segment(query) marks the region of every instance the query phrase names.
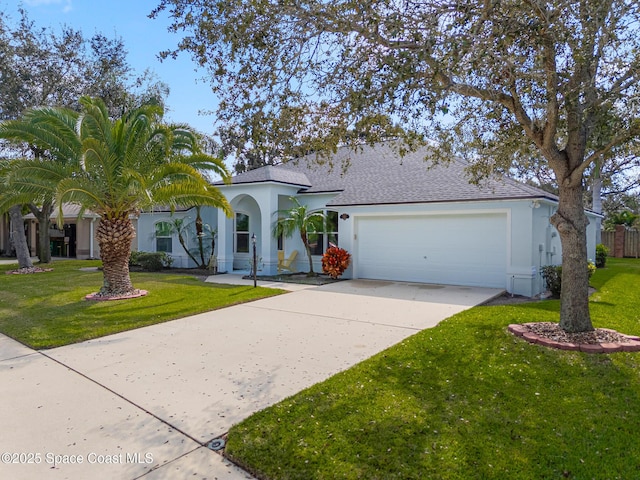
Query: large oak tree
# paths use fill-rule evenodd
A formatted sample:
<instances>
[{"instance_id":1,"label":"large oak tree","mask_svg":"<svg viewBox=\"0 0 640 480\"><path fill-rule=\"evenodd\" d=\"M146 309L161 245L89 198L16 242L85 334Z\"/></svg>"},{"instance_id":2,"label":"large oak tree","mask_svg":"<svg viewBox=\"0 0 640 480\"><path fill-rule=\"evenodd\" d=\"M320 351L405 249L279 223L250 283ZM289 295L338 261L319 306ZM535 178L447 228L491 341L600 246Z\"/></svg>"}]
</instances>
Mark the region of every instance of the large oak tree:
<instances>
[{"instance_id":1,"label":"large oak tree","mask_svg":"<svg viewBox=\"0 0 640 480\"><path fill-rule=\"evenodd\" d=\"M18 119L28 108L51 106L65 107L80 110L78 99L83 95L99 97L105 102L111 116L118 117L126 111L152 99L161 103L168 94L168 88L148 71L137 75L127 61L127 49L120 38L108 38L98 32L88 38L79 30L66 26L61 27L59 31L38 27L28 16L25 10L19 9L20 17L14 20L0 11L0 23L0 120ZM50 262L50 241L49 234L50 220L54 207L51 196L19 198L15 200L23 202L36 217L40 226L36 253L42 263ZM50 153L32 144L8 145L2 143L0 155L11 158L20 157L43 159L52 159ZM13 208L12 213L13 222L22 226L21 208ZM15 246L17 251L27 252L28 262L28 248L25 242ZM6 199L10 192L5 187L0 193L0 198ZM0 207L0 211L6 211L14 205L3 202L5 208ZM20 261L20 267L30 266L24 261Z\"/></svg>"},{"instance_id":2,"label":"large oak tree","mask_svg":"<svg viewBox=\"0 0 640 480\"><path fill-rule=\"evenodd\" d=\"M256 115L287 115L288 137L313 150L331 149L341 142L374 141L396 126L377 121L389 117L437 142L434 157L445 160L460 153L472 160L472 178L507 169L515 162L539 156L553 172L559 191L559 205L551 221L560 234L563 248L563 280L560 326L567 331L587 331L593 329L589 314L586 236L587 219L583 210L583 183L586 171L601 159L624 147L640 133L637 96L640 77L640 6L636 0L488 0L477 2L460 1L362 0L162 0L152 15L169 14L173 20L172 30L185 34L174 54L181 50L191 52L196 61L209 69L215 92L220 93L220 118L251 118Z\"/></svg>"}]
</instances>

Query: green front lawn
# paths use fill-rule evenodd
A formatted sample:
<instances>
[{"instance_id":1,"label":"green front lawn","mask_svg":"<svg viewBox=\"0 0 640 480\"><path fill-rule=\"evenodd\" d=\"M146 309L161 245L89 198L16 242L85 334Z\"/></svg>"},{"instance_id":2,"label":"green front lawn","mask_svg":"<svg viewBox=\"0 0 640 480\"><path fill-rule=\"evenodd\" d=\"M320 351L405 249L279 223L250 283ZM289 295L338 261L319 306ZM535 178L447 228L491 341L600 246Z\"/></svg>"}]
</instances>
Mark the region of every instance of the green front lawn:
<instances>
[{"instance_id":1,"label":"green front lawn","mask_svg":"<svg viewBox=\"0 0 640 480\"><path fill-rule=\"evenodd\" d=\"M450 318L435 328L424 331L358 365L253 416L231 429L225 454L263 479L545 479L640 479L640 352L596 355L547 349L527 343L506 332L507 324L558 320L559 301L547 301L515 306L477 307ZM591 299L591 311L595 326L612 328L624 333L640 335L640 260L609 260L608 267L594 274L591 284L599 290Z\"/></svg>"},{"instance_id":2,"label":"green front lawn","mask_svg":"<svg viewBox=\"0 0 640 480\"><path fill-rule=\"evenodd\" d=\"M6 275L6 271L16 269L17 265L0 265L0 332L36 349L55 347L158 323L282 293L280 290L242 286L208 284L189 275L138 273L131 274L134 287L149 291L147 296L129 300L107 301L85 301L84 296L98 290L102 283L102 271L81 271L80 268L101 265L96 261L60 261L47 266L54 271L27 275Z\"/></svg>"}]
</instances>

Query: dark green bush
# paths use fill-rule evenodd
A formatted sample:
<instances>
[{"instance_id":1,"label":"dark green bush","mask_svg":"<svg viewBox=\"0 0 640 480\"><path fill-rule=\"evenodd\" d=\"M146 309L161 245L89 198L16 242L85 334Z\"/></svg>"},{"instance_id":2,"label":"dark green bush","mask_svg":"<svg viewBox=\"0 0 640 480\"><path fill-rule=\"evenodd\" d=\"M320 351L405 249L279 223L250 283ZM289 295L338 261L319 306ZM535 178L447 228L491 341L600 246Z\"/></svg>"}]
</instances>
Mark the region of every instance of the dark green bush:
<instances>
[{"instance_id":1,"label":"dark green bush","mask_svg":"<svg viewBox=\"0 0 640 480\"><path fill-rule=\"evenodd\" d=\"M129 261L129 266L140 266L138 259L140 254L144 252L135 251L131 251Z\"/></svg>"},{"instance_id":2,"label":"dark green bush","mask_svg":"<svg viewBox=\"0 0 640 480\"><path fill-rule=\"evenodd\" d=\"M606 264L606 260L609 253L609 249L603 244L597 244L596 247L596 257L595 264L597 268L604 268Z\"/></svg>"},{"instance_id":3,"label":"dark green bush","mask_svg":"<svg viewBox=\"0 0 640 480\"><path fill-rule=\"evenodd\" d=\"M548 265L541 267L540 272L545 281L548 288L554 298L559 298L561 293L562 269L561 265ZM588 269L589 279L597 269L593 262L589 261L588 264Z\"/></svg>"},{"instance_id":4,"label":"dark green bush","mask_svg":"<svg viewBox=\"0 0 640 480\"><path fill-rule=\"evenodd\" d=\"M165 252L144 252L136 251L131 253L129 261L129 266L140 266L143 270L150 271L158 271L165 267L169 267L173 261L172 257Z\"/></svg>"},{"instance_id":5,"label":"dark green bush","mask_svg":"<svg viewBox=\"0 0 640 480\"><path fill-rule=\"evenodd\" d=\"M559 297L561 292L561 280L562 266L547 265L542 267L541 268L541 274L547 286L553 297Z\"/></svg>"}]
</instances>

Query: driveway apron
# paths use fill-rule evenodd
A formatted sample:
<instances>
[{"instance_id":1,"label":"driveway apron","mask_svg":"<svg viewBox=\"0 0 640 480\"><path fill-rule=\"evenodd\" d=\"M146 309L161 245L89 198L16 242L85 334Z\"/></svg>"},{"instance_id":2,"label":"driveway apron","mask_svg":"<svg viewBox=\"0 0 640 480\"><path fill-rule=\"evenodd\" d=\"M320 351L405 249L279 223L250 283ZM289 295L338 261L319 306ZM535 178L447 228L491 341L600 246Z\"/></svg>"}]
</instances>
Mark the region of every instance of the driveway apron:
<instances>
[{"instance_id":1,"label":"driveway apron","mask_svg":"<svg viewBox=\"0 0 640 480\"><path fill-rule=\"evenodd\" d=\"M230 427L248 416L365 359L423 329L435 326L439 321L502 293L495 289L353 280L318 287L294 286L286 294L38 353L0 335L0 382L3 400L0 416L3 432L0 438L0 478L25 479L143 478L147 479L200 477L232 479L253 478L206 447L212 440L222 437ZM212 277L214 282L243 283L239 276L223 275Z\"/></svg>"}]
</instances>

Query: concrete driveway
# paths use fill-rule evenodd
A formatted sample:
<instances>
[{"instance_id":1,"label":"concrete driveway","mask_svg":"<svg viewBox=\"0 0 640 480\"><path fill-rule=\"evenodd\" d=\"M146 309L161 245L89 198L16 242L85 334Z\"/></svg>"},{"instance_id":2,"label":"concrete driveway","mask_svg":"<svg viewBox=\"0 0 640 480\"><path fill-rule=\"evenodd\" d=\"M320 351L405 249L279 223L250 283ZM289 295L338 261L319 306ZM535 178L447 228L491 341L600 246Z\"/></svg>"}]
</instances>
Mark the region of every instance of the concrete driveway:
<instances>
[{"instance_id":1,"label":"concrete driveway","mask_svg":"<svg viewBox=\"0 0 640 480\"><path fill-rule=\"evenodd\" d=\"M226 433L232 425L254 413L355 364L425 328L433 327L441 320L502 293L495 289L352 280L319 287L284 285L291 293L77 344L39 352L35 352L0 334L0 379L2 402L0 421L3 431L0 441L0 478L26 479L140 478L150 479L197 478L241 479L251 477L205 446ZM210 278L211 282L247 283L238 276L222 275Z\"/></svg>"}]
</instances>

